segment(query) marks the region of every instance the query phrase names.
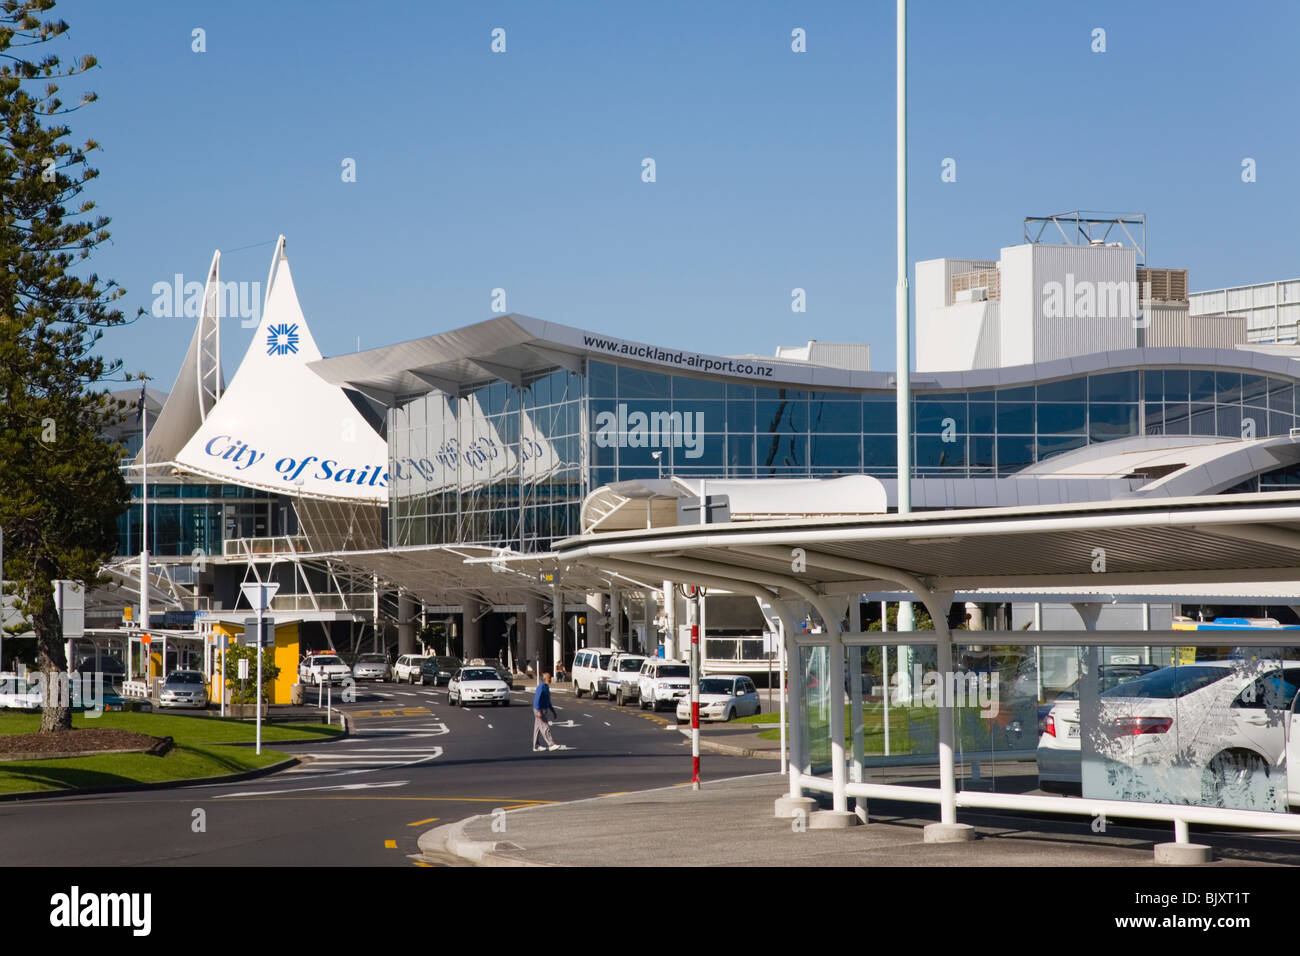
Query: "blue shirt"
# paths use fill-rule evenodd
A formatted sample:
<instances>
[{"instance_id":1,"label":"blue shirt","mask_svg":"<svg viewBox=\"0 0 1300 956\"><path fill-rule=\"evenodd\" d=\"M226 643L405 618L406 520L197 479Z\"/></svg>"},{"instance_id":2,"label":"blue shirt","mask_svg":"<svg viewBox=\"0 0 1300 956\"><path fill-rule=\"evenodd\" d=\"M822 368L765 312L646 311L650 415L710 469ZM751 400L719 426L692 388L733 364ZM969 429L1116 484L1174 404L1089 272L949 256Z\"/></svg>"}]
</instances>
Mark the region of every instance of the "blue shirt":
<instances>
[{"instance_id":1,"label":"blue shirt","mask_svg":"<svg viewBox=\"0 0 1300 956\"><path fill-rule=\"evenodd\" d=\"M539 682L535 692L533 704L534 710L545 714L552 707L549 689L549 685L544 682Z\"/></svg>"}]
</instances>

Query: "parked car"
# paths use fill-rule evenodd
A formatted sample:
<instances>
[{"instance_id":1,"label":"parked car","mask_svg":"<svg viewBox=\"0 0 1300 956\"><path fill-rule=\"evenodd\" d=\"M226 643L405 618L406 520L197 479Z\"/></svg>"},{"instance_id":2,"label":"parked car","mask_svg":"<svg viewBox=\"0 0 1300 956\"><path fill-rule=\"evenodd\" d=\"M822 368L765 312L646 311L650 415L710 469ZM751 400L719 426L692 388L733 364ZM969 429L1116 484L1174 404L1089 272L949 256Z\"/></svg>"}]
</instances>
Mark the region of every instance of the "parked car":
<instances>
[{"instance_id":1,"label":"parked car","mask_svg":"<svg viewBox=\"0 0 1300 956\"><path fill-rule=\"evenodd\" d=\"M616 701L619 706L639 698L639 672L647 659L644 655L620 652L613 655L604 684L607 696Z\"/></svg>"},{"instance_id":2,"label":"parked car","mask_svg":"<svg viewBox=\"0 0 1300 956\"><path fill-rule=\"evenodd\" d=\"M405 681L410 684L414 684L419 676L421 666L426 657L422 655L404 655L399 657L393 668L393 679L398 682Z\"/></svg>"},{"instance_id":3,"label":"parked car","mask_svg":"<svg viewBox=\"0 0 1300 956\"><path fill-rule=\"evenodd\" d=\"M639 676L639 701L641 708L656 711L666 704L675 704L678 699L685 695L689 695L690 685L690 665L675 661L656 659L646 659Z\"/></svg>"},{"instance_id":4,"label":"parked car","mask_svg":"<svg viewBox=\"0 0 1300 956\"><path fill-rule=\"evenodd\" d=\"M501 680L506 684L509 689L513 690L514 686L514 676L510 673L508 669L498 663L491 665Z\"/></svg>"},{"instance_id":5,"label":"parked car","mask_svg":"<svg viewBox=\"0 0 1300 956\"><path fill-rule=\"evenodd\" d=\"M486 666L477 667L469 666L460 669L450 680L448 686L448 704L458 704L463 707L467 707L472 703L487 703L506 706L510 704L509 688L492 667Z\"/></svg>"},{"instance_id":6,"label":"parked car","mask_svg":"<svg viewBox=\"0 0 1300 956\"><path fill-rule=\"evenodd\" d=\"M572 670L573 687L575 696L580 698L584 692L591 694L593 698L604 692L603 682L607 674L610 661L615 652L609 648L588 648L577 651Z\"/></svg>"},{"instance_id":7,"label":"parked car","mask_svg":"<svg viewBox=\"0 0 1300 956\"><path fill-rule=\"evenodd\" d=\"M159 702L161 708L184 708L203 709L207 707L208 697L206 682L201 672L190 670L177 670L168 675L160 691Z\"/></svg>"},{"instance_id":8,"label":"parked car","mask_svg":"<svg viewBox=\"0 0 1300 956\"><path fill-rule=\"evenodd\" d=\"M1300 662L1225 660L1168 666L1120 683L1100 693L1095 728L1090 732L1091 748L1107 766L1107 778L1127 796L1250 809L1278 810L1300 802L1300 780L1288 781L1288 754L1295 736L1290 727L1300 683ZM1048 783L1069 781L1071 769L1082 778L1079 703L1062 700L1049 716L1039 747L1040 780L1046 766Z\"/></svg>"},{"instance_id":9,"label":"parked car","mask_svg":"<svg viewBox=\"0 0 1300 956\"><path fill-rule=\"evenodd\" d=\"M759 696L752 680L741 675L719 675L700 678L699 710L700 720L729 721L736 717L749 716L760 713L761 707ZM679 723L691 720L691 703L689 693L678 700L676 716Z\"/></svg>"},{"instance_id":10,"label":"parked car","mask_svg":"<svg viewBox=\"0 0 1300 956\"><path fill-rule=\"evenodd\" d=\"M431 657L425 657L421 663L418 682L421 686L430 685L437 687L442 674L436 658Z\"/></svg>"},{"instance_id":11,"label":"parked car","mask_svg":"<svg viewBox=\"0 0 1300 956\"><path fill-rule=\"evenodd\" d=\"M40 685L14 673L0 673L0 709L39 710L44 704L40 690Z\"/></svg>"},{"instance_id":12,"label":"parked car","mask_svg":"<svg viewBox=\"0 0 1300 956\"><path fill-rule=\"evenodd\" d=\"M366 653L358 656L352 668L352 673L355 680L374 680L382 682L390 680L393 674L386 655L382 653Z\"/></svg>"},{"instance_id":13,"label":"parked car","mask_svg":"<svg viewBox=\"0 0 1300 956\"><path fill-rule=\"evenodd\" d=\"M440 682L445 685L450 682L451 677L464 665L460 658L453 656L440 656L435 658L438 664L440 671Z\"/></svg>"},{"instance_id":14,"label":"parked car","mask_svg":"<svg viewBox=\"0 0 1300 956\"><path fill-rule=\"evenodd\" d=\"M326 683L333 684L343 684L352 677L352 670L335 654L312 654L303 659L299 666L299 683L321 686Z\"/></svg>"}]
</instances>

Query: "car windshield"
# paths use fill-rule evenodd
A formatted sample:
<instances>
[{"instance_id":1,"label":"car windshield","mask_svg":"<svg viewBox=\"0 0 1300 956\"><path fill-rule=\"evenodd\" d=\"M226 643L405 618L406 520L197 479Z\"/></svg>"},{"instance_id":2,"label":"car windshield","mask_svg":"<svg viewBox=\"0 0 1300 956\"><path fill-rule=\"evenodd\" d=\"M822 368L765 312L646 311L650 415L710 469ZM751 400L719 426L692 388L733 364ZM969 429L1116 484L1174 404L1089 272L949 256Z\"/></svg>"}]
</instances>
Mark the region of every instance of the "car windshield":
<instances>
[{"instance_id":1,"label":"car windshield","mask_svg":"<svg viewBox=\"0 0 1300 956\"><path fill-rule=\"evenodd\" d=\"M608 669L612 656L609 654L604 654L599 656L599 669Z\"/></svg>"},{"instance_id":2,"label":"car windshield","mask_svg":"<svg viewBox=\"0 0 1300 956\"><path fill-rule=\"evenodd\" d=\"M499 680L499 676L494 670L486 669L473 669L462 672L462 681Z\"/></svg>"},{"instance_id":3,"label":"car windshield","mask_svg":"<svg viewBox=\"0 0 1300 956\"><path fill-rule=\"evenodd\" d=\"M382 654L361 654L358 659L358 663L386 663L386 657Z\"/></svg>"},{"instance_id":4,"label":"car windshield","mask_svg":"<svg viewBox=\"0 0 1300 956\"><path fill-rule=\"evenodd\" d=\"M1233 668L1190 664L1165 667L1134 679L1125 681L1102 693L1105 697L1124 697L1158 699L1168 699L1179 698L1217 682L1233 673Z\"/></svg>"},{"instance_id":5,"label":"car windshield","mask_svg":"<svg viewBox=\"0 0 1300 956\"><path fill-rule=\"evenodd\" d=\"M314 659L314 664L318 666L342 665L342 661L337 656L330 656L326 657L318 657Z\"/></svg>"},{"instance_id":6,"label":"car windshield","mask_svg":"<svg viewBox=\"0 0 1300 956\"><path fill-rule=\"evenodd\" d=\"M432 659L425 659L421 665L421 670L437 670L438 668L437 662Z\"/></svg>"},{"instance_id":7,"label":"car windshield","mask_svg":"<svg viewBox=\"0 0 1300 956\"><path fill-rule=\"evenodd\" d=\"M190 671L181 671L177 672L173 672L167 679L166 683L171 684L195 684L202 683L203 679L201 673Z\"/></svg>"},{"instance_id":8,"label":"car windshield","mask_svg":"<svg viewBox=\"0 0 1300 956\"><path fill-rule=\"evenodd\" d=\"M690 674L689 665L682 664L680 665L669 665L661 666L658 670L658 677L662 678L669 677L684 678L689 678Z\"/></svg>"},{"instance_id":9,"label":"car windshield","mask_svg":"<svg viewBox=\"0 0 1300 956\"><path fill-rule=\"evenodd\" d=\"M725 694L730 695L733 691L733 681L728 679L708 678L700 680L700 693L705 694Z\"/></svg>"},{"instance_id":10,"label":"car windshield","mask_svg":"<svg viewBox=\"0 0 1300 956\"><path fill-rule=\"evenodd\" d=\"M639 658L621 659L618 664L618 671L623 672L628 672L639 671L643 660Z\"/></svg>"}]
</instances>

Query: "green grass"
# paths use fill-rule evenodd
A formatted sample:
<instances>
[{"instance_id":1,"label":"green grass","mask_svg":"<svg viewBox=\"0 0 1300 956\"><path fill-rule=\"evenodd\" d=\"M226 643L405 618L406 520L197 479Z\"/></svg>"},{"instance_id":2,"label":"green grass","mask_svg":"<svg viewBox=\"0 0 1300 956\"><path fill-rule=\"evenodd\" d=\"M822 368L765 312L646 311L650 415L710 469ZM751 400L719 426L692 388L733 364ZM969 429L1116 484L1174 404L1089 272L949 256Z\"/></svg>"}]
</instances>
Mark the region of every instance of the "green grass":
<instances>
[{"instance_id":1,"label":"green grass","mask_svg":"<svg viewBox=\"0 0 1300 956\"><path fill-rule=\"evenodd\" d=\"M70 789L172 781L232 774L263 767L287 758L288 754L266 749L258 756L253 748L237 745L255 740L255 725L240 721L179 715L113 712L92 719L78 713L73 716L73 728L108 728L129 730L160 737L171 736L177 745L163 758L140 754L123 754L16 762L0 761L0 793ZM338 729L319 725L267 725L263 727L263 743L307 739L325 739L339 734ZM0 734L32 733L39 729L40 714L0 713Z\"/></svg>"}]
</instances>

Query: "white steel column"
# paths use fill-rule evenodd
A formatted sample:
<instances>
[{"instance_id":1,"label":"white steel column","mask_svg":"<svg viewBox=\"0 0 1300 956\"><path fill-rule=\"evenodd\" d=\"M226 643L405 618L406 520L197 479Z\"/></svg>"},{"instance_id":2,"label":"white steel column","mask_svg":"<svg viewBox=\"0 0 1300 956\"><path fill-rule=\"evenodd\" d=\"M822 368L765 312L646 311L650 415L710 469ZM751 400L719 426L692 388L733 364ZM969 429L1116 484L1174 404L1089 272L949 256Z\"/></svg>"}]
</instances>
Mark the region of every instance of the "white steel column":
<instances>
[{"instance_id":1,"label":"white steel column","mask_svg":"<svg viewBox=\"0 0 1300 956\"><path fill-rule=\"evenodd\" d=\"M662 589L665 624L664 651L664 659L673 660L677 659L677 610L675 589L672 581L664 580Z\"/></svg>"}]
</instances>

